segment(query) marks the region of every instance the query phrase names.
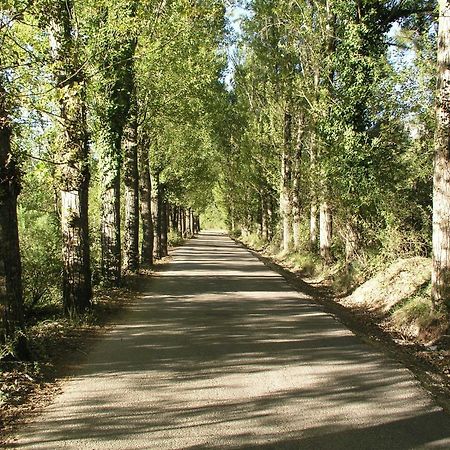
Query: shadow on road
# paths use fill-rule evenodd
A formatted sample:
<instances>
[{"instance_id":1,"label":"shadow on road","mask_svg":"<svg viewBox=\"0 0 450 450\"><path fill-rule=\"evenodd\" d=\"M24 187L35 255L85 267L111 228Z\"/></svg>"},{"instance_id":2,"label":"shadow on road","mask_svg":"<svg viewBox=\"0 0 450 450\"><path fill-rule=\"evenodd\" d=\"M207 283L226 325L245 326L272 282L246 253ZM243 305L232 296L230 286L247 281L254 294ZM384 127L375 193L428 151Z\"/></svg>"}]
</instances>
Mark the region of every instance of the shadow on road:
<instances>
[{"instance_id":1,"label":"shadow on road","mask_svg":"<svg viewBox=\"0 0 450 450\"><path fill-rule=\"evenodd\" d=\"M37 434L17 445L27 449L33 442L49 449L58 443L78 443L78 448L251 449L381 449L450 448L450 420L426 396L408 371L363 343L306 297L293 291L281 277L270 271L248 253L223 236L204 234L176 251L174 261L157 278L144 280L141 297L137 298L122 322L95 347L80 375L72 382L63 398L49 410L53 424L43 426ZM84 448L80 443L87 436L89 441Z\"/></svg>"}]
</instances>

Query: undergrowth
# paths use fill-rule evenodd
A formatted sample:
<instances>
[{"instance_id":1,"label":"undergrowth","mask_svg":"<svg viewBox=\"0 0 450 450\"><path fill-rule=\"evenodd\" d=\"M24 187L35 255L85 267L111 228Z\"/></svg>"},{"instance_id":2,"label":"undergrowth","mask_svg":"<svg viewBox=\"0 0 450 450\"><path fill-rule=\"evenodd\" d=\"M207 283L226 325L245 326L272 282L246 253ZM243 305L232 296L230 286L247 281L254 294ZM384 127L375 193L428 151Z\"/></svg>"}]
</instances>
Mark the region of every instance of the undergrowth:
<instances>
[{"instance_id":1,"label":"undergrowth","mask_svg":"<svg viewBox=\"0 0 450 450\"><path fill-rule=\"evenodd\" d=\"M448 319L445 313L434 308L431 299L431 284L430 282L414 295L406 300L397 308L392 313L390 317L390 323L396 329L401 331L405 336L412 337L417 337L420 341L429 342L439 338L446 330Z\"/></svg>"},{"instance_id":2,"label":"undergrowth","mask_svg":"<svg viewBox=\"0 0 450 450\"><path fill-rule=\"evenodd\" d=\"M168 234L168 245L172 247L174 247L182 245L184 241L183 237L177 232L172 230Z\"/></svg>"}]
</instances>

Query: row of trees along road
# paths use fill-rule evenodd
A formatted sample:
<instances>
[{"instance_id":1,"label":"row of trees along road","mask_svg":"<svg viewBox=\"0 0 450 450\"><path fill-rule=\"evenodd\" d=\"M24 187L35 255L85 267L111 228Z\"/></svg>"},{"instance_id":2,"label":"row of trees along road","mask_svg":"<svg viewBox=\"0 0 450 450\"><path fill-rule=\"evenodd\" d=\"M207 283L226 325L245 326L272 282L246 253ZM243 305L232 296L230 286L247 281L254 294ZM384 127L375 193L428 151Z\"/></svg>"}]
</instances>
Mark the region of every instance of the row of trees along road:
<instances>
[{"instance_id":1,"label":"row of trees along road","mask_svg":"<svg viewBox=\"0 0 450 450\"><path fill-rule=\"evenodd\" d=\"M431 255L433 249L432 313L442 317L450 311L449 123L449 2L420 0L323 0L319 1L253 0L243 23L236 55L236 70L231 98L234 121L241 126L230 127L223 177L223 202L231 228L265 242L273 242L286 253L291 252L318 254L325 265L341 260L348 273L360 265L379 267L400 256ZM435 114L436 44L439 56L438 93L438 121ZM435 161L434 195L432 189L434 149Z\"/></svg>"},{"instance_id":2,"label":"row of trees along road","mask_svg":"<svg viewBox=\"0 0 450 450\"><path fill-rule=\"evenodd\" d=\"M70 316L82 314L91 307L93 282L116 286L120 284L123 271L135 272L141 264L148 265L167 254L168 240L174 235L189 236L199 230L198 214L212 196L213 180L217 178L214 154L217 149L214 127L220 122L215 116L223 109L216 105L226 96L219 78L226 61L223 50L225 29L224 6L217 1L157 0L2 0L0 10L0 250L1 340L18 337L24 325L26 312L39 305L62 299L64 311Z\"/></svg>"},{"instance_id":3,"label":"row of trees along road","mask_svg":"<svg viewBox=\"0 0 450 450\"><path fill-rule=\"evenodd\" d=\"M167 253L168 234L188 235L198 227L198 215L214 200L225 212L228 227L234 232L252 233L284 250L318 254L325 264L341 259L349 272L359 264L384 263L400 255L433 255L432 304L435 312L445 316L450 308L449 85L449 1L424 0L253 0L239 2L215 0L2 0L0 12L0 278L2 339L14 337L23 326L25 312L62 298L66 314L81 314L91 306L93 284L119 285L124 270L131 271ZM237 11L244 6L242 29L234 37L226 18L226 9ZM235 39L234 74L231 84L224 81L231 38ZM438 77L437 121L435 111L436 73ZM436 42L440 69L436 71ZM433 154L435 165L433 193Z\"/></svg>"}]
</instances>

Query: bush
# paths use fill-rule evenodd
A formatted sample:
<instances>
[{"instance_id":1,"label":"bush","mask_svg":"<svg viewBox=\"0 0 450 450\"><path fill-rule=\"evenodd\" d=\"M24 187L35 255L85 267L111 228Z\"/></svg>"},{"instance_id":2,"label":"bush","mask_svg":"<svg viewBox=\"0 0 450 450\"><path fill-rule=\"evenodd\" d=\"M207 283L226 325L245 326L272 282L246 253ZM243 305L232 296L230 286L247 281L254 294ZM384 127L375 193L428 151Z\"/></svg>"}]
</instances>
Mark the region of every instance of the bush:
<instances>
[{"instance_id":1,"label":"bush","mask_svg":"<svg viewBox=\"0 0 450 450\"><path fill-rule=\"evenodd\" d=\"M182 245L184 241L184 240L177 231L175 231L171 230L168 235L168 245L173 247Z\"/></svg>"},{"instance_id":2,"label":"bush","mask_svg":"<svg viewBox=\"0 0 450 450\"><path fill-rule=\"evenodd\" d=\"M39 305L59 304L61 297L61 278L62 268L60 231L54 217L47 213L40 213L36 211L26 211L20 207L19 212L19 230L21 241L21 247L23 271L23 282L25 306L32 309Z\"/></svg>"},{"instance_id":3,"label":"bush","mask_svg":"<svg viewBox=\"0 0 450 450\"><path fill-rule=\"evenodd\" d=\"M26 310L33 309L33 319L37 314L37 309L48 308L54 310L61 307L62 242L59 219L57 212L58 208L53 182L53 175L44 163L40 162L28 167L23 178L21 193L19 197L18 216L18 222L22 261L24 300Z\"/></svg>"}]
</instances>

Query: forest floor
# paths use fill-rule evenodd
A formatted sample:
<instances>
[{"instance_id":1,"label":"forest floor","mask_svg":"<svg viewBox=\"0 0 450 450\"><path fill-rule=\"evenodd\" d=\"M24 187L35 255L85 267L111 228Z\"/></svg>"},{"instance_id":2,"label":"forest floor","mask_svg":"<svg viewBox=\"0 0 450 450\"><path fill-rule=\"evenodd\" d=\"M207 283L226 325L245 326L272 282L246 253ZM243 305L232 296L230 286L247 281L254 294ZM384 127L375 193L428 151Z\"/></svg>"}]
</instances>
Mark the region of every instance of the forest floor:
<instances>
[{"instance_id":1,"label":"forest floor","mask_svg":"<svg viewBox=\"0 0 450 450\"><path fill-rule=\"evenodd\" d=\"M450 419L395 356L386 354L383 346L376 347L361 333L357 336L349 331L325 305L312 297L311 287L303 284L293 290L292 284L263 264L247 251L222 235L204 233L174 251L173 260L153 277L140 277L139 290L111 330L95 338L74 377L63 383L63 390L38 417L20 428L19 435L7 444L13 448L134 449L143 448L174 449L301 449L398 448L450 448Z\"/></svg>"},{"instance_id":2,"label":"forest floor","mask_svg":"<svg viewBox=\"0 0 450 450\"><path fill-rule=\"evenodd\" d=\"M400 332L381 316L374 311L371 311L364 307L358 307L342 304L340 297L333 288L331 283L326 279L319 281L306 277L299 271L275 256L268 254L262 250L248 245L237 239L238 243L246 248L266 265L281 275L293 286L301 291L306 292L356 334L362 338L383 349L405 365L413 372L415 376L445 410L450 414L450 339L446 338L441 339L437 345L428 345Z\"/></svg>"}]
</instances>

